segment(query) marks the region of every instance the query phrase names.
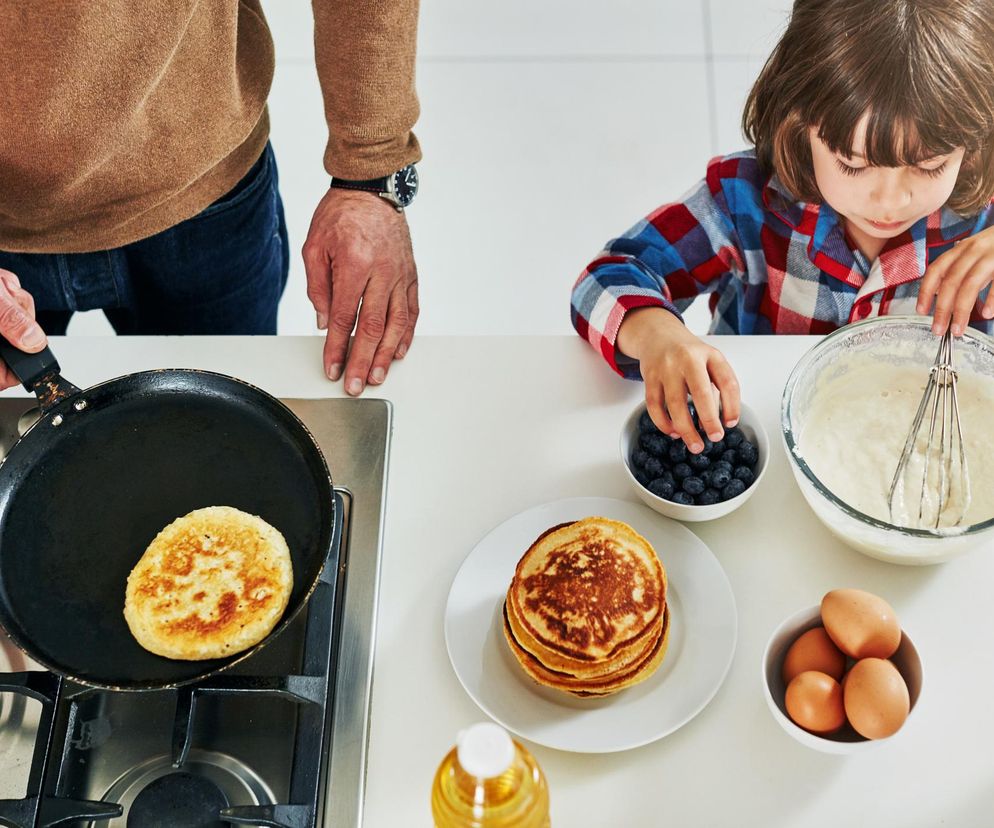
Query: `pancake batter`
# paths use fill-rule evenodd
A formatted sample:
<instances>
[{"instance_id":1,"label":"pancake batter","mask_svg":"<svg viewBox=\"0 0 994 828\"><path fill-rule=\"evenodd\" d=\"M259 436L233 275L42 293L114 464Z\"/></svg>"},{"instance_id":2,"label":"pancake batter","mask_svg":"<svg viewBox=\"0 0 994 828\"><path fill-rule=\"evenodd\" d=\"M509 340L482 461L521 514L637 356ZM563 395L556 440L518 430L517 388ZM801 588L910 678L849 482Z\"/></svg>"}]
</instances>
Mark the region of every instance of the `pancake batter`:
<instances>
[{"instance_id":1,"label":"pancake batter","mask_svg":"<svg viewBox=\"0 0 994 828\"><path fill-rule=\"evenodd\" d=\"M928 365L902 366L862 356L851 365L848 371L819 385L812 397L799 440L800 453L817 477L840 499L867 515L890 523L888 497L893 477L928 379ZM965 527L994 517L994 465L991 461L989 426L994 407L994 380L966 370L959 371L958 400L967 461L970 502L960 526ZM894 523L906 527L934 526L938 477L934 475L937 454L931 455L925 512L920 524L918 514L919 494L922 489L922 463L929 424L930 408L925 414L915 452L904 476L904 498L899 490L895 504ZM955 526L962 511L965 493L956 484L960 477L958 462L954 462L950 496L939 523L940 528Z\"/></svg>"}]
</instances>

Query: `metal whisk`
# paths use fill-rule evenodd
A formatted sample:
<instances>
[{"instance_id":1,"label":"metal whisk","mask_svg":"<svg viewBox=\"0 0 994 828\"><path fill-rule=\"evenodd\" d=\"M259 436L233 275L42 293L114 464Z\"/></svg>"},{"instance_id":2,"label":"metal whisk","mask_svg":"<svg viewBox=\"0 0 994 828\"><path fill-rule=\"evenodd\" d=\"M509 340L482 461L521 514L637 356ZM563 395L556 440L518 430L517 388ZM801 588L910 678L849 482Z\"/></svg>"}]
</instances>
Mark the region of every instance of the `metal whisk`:
<instances>
[{"instance_id":1,"label":"metal whisk","mask_svg":"<svg viewBox=\"0 0 994 828\"><path fill-rule=\"evenodd\" d=\"M897 466L889 494L890 519L892 523L920 528L945 526L954 527L962 522L971 500L970 484L957 395L957 373L953 364L953 339L948 328L941 340L924 392ZM918 479L919 465L921 488L918 494L917 515L910 514L906 497L906 478ZM929 417L927 435L921 432L926 413Z\"/></svg>"}]
</instances>

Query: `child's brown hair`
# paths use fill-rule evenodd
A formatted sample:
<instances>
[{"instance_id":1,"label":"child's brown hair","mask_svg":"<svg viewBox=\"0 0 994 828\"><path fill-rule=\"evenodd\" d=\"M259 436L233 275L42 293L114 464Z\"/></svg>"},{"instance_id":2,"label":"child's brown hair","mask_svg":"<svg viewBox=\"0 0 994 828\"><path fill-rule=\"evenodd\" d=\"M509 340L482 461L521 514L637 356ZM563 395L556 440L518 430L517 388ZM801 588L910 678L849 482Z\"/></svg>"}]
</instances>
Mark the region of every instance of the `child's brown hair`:
<instances>
[{"instance_id":1,"label":"child's brown hair","mask_svg":"<svg viewBox=\"0 0 994 828\"><path fill-rule=\"evenodd\" d=\"M965 215L977 213L994 198L994 0L796 0L788 27L763 68L748 97L742 123L746 137L755 145L758 161L768 172L775 172L786 187L800 200L820 201L811 160L809 127L817 127L819 137L833 150L851 158L856 127L864 115L868 116L863 153L868 164L889 167L909 165L965 147L964 160L948 206Z\"/></svg>"}]
</instances>

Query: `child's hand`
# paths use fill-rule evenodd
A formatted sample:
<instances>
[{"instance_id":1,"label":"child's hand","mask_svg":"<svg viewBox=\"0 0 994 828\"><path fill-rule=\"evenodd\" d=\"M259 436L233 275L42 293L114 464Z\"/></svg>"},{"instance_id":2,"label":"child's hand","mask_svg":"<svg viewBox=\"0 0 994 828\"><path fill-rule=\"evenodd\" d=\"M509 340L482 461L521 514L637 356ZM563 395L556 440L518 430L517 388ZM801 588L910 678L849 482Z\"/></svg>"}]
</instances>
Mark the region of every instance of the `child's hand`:
<instances>
[{"instance_id":1,"label":"child's hand","mask_svg":"<svg viewBox=\"0 0 994 828\"><path fill-rule=\"evenodd\" d=\"M952 318L952 334L959 337L966 328L980 292L994 279L994 228L989 228L959 242L939 257L927 268L921 283L917 307L919 314L928 313L935 298L932 331L938 335L944 334ZM994 289L988 293L981 312L985 320L994 317Z\"/></svg>"},{"instance_id":2,"label":"child's hand","mask_svg":"<svg viewBox=\"0 0 994 828\"><path fill-rule=\"evenodd\" d=\"M712 384L718 388L726 427L732 427L737 423L739 415L739 384L731 367L719 351L703 342L688 330L680 320L667 310L656 307L634 310L627 314L618 332L617 347L626 355L639 360L643 378L648 412L658 428L665 433L682 439L692 453L700 453L704 448L688 408L687 395L689 391L697 411L701 427L712 441L720 440L724 433Z\"/></svg>"}]
</instances>

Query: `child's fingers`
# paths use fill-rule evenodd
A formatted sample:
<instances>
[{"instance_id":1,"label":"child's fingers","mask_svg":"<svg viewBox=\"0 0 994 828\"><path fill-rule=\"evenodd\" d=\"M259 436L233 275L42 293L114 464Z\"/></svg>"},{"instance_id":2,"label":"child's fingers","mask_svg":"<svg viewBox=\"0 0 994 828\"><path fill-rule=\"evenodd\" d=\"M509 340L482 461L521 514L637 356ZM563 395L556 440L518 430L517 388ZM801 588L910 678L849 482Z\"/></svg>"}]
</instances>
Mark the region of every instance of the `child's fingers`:
<instances>
[{"instance_id":1,"label":"child's fingers","mask_svg":"<svg viewBox=\"0 0 994 828\"><path fill-rule=\"evenodd\" d=\"M665 390L665 399L667 409L675 430L692 453L698 453L703 450L703 444L691 417L687 401L687 386L682 382L674 382L668 384Z\"/></svg>"},{"instance_id":2,"label":"child's fingers","mask_svg":"<svg viewBox=\"0 0 994 828\"><path fill-rule=\"evenodd\" d=\"M963 282L973 266L977 263L979 256L964 256L958 257L944 273L936 295L932 329L937 336L944 333L949 325L952 318L958 296Z\"/></svg>"},{"instance_id":3,"label":"child's fingers","mask_svg":"<svg viewBox=\"0 0 994 828\"><path fill-rule=\"evenodd\" d=\"M952 331L954 336L960 336L968 325L981 291L991 280L994 275L988 262L980 261L969 275L961 282L959 290L955 298L952 314Z\"/></svg>"},{"instance_id":4,"label":"child's fingers","mask_svg":"<svg viewBox=\"0 0 994 828\"><path fill-rule=\"evenodd\" d=\"M987 319L994 318L994 286L989 291L982 308L982 316Z\"/></svg>"},{"instance_id":5,"label":"child's fingers","mask_svg":"<svg viewBox=\"0 0 994 828\"><path fill-rule=\"evenodd\" d=\"M696 408L701 429L706 433L711 440L716 441L722 438L724 432L720 420L717 402L712 389L711 378L708 373L706 363L694 366L687 378L688 386Z\"/></svg>"},{"instance_id":6,"label":"child's fingers","mask_svg":"<svg viewBox=\"0 0 994 828\"><path fill-rule=\"evenodd\" d=\"M945 272L953 262L955 255L950 255L951 251L947 251L945 255L939 257L926 269L919 287L919 292L916 309L918 313L923 314L928 313L941 283Z\"/></svg>"},{"instance_id":7,"label":"child's fingers","mask_svg":"<svg viewBox=\"0 0 994 828\"><path fill-rule=\"evenodd\" d=\"M662 384L646 379L645 390L647 409L653 422L660 431L672 437L676 435L674 427L665 409Z\"/></svg>"},{"instance_id":8,"label":"child's fingers","mask_svg":"<svg viewBox=\"0 0 994 828\"><path fill-rule=\"evenodd\" d=\"M730 428L736 425L740 416L740 388L736 375L723 355L716 350L708 362L708 367L712 380L719 391L722 413L725 425Z\"/></svg>"}]
</instances>

